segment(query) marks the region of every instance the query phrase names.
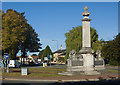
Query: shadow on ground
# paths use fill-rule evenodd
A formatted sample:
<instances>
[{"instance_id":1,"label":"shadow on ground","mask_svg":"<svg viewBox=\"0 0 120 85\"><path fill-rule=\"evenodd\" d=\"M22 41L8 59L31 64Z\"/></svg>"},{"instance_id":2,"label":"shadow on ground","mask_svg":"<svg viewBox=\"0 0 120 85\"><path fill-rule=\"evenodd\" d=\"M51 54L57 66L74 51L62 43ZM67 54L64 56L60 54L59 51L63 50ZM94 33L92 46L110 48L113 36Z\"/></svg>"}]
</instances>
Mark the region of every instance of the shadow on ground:
<instances>
[{"instance_id":1,"label":"shadow on ground","mask_svg":"<svg viewBox=\"0 0 120 85\"><path fill-rule=\"evenodd\" d=\"M99 81L89 81L87 78L86 81L74 82L64 82L60 80L57 81L59 82L35 82L29 81L31 82L26 81L28 82L22 81L23 82L19 81L11 81L13 82L9 81L5 82L5 81L0 85L120 85L120 79L111 78L111 80L107 80L102 78L101 76L99 79Z\"/></svg>"}]
</instances>

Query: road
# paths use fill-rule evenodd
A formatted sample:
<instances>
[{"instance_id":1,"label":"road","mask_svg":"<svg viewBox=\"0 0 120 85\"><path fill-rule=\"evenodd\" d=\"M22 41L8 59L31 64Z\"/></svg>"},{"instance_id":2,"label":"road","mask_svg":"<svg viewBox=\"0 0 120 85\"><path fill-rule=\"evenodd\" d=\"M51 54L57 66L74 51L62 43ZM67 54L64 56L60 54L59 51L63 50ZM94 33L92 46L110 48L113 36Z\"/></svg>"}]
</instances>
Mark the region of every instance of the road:
<instances>
[{"instance_id":1,"label":"road","mask_svg":"<svg viewBox=\"0 0 120 85\"><path fill-rule=\"evenodd\" d=\"M113 80L109 81L111 80L107 81L103 81L105 80L101 81L88 81L74 82L43 82L35 81L37 82L33 81L35 82L31 81L17 81L7 80L3 80L3 81L2 85L111 85L115 84L116 85L120 85L120 80Z\"/></svg>"},{"instance_id":2,"label":"road","mask_svg":"<svg viewBox=\"0 0 120 85\"><path fill-rule=\"evenodd\" d=\"M8 80L3 80L2 83L2 85L52 85L56 83L54 82L41 82L35 81L37 82L33 81L20 81Z\"/></svg>"},{"instance_id":3,"label":"road","mask_svg":"<svg viewBox=\"0 0 120 85\"><path fill-rule=\"evenodd\" d=\"M67 68L67 66L65 65L56 64L52 64L51 67L56 68ZM38 66L27 66L27 68L40 68L44 66L40 65ZM49 67L50 67L49 63L48 66Z\"/></svg>"}]
</instances>

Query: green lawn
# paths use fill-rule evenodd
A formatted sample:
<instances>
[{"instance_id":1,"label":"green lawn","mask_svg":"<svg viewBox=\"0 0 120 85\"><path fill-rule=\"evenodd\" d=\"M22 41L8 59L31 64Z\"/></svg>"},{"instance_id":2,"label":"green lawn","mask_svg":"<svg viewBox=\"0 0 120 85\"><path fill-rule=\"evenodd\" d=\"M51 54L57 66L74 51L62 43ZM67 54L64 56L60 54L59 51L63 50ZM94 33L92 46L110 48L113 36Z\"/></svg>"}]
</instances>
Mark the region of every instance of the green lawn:
<instances>
[{"instance_id":1,"label":"green lawn","mask_svg":"<svg viewBox=\"0 0 120 85\"><path fill-rule=\"evenodd\" d=\"M120 71L117 70L107 70L111 72L117 73Z\"/></svg>"},{"instance_id":2,"label":"green lawn","mask_svg":"<svg viewBox=\"0 0 120 85\"><path fill-rule=\"evenodd\" d=\"M58 73L65 71L67 70L63 68L59 68L45 67L46 68L40 67L42 68L28 68L29 74L28 73L27 77L33 77L31 76L36 77L49 77L50 76L55 77L59 76L58 77L63 75L58 75ZM6 76L11 77L9 76L14 77L22 76L21 73L21 69L15 68L10 68L10 73L8 73L4 72L3 75L4 76Z\"/></svg>"}]
</instances>

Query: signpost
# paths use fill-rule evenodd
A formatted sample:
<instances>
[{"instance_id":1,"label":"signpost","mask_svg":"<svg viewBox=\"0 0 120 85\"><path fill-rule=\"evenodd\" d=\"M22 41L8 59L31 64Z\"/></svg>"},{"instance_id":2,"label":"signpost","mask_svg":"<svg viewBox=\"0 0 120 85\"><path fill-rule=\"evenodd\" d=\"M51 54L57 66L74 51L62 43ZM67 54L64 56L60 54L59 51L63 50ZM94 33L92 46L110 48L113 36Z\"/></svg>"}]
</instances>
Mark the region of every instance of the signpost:
<instances>
[{"instance_id":1,"label":"signpost","mask_svg":"<svg viewBox=\"0 0 120 85\"><path fill-rule=\"evenodd\" d=\"M8 58L6 62L7 62L7 73L9 73L9 63Z\"/></svg>"},{"instance_id":2,"label":"signpost","mask_svg":"<svg viewBox=\"0 0 120 85\"><path fill-rule=\"evenodd\" d=\"M51 67L51 63L52 55L50 55L50 65Z\"/></svg>"},{"instance_id":3,"label":"signpost","mask_svg":"<svg viewBox=\"0 0 120 85\"><path fill-rule=\"evenodd\" d=\"M6 61L7 60L9 56L8 57L8 53L5 57Z\"/></svg>"},{"instance_id":4,"label":"signpost","mask_svg":"<svg viewBox=\"0 0 120 85\"><path fill-rule=\"evenodd\" d=\"M3 73L4 71L4 66L5 68L7 73L9 73L9 62L8 57L9 59L8 53L4 53L4 57L2 61L3 61Z\"/></svg>"},{"instance_id":5,"label":"signpost","mask_svg":"<svg viewBox=\"0 0 120 85\"><path fill-rule=\"evenodd\" d=\"M52 56L51 54L47 56L50 62L50 66L51 66L51 62Z\"/></svg>"},{"instance_id":6,"label":"signpost","mask_svg":"<svg viewBox=\"0 0 120 85\"><path fill-rule=\"evenodd\" d=\"M5 67L4 62L5 61L3 57L2 62L2 68L3 70L2 71L4 72L4 65Z\"/></svg>"}]
</instances>

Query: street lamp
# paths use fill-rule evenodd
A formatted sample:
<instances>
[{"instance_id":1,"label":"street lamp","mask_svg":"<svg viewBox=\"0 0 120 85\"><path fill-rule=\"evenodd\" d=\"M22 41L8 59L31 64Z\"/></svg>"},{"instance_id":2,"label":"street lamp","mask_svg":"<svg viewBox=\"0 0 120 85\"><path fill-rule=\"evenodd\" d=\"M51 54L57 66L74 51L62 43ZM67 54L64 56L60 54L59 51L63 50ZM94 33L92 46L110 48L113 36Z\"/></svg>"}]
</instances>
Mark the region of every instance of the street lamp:
<instances>
[{"instance_id":1,"label":"street lamp","mask_svg":"<svg viewBox=\"0 0 120 85\"><path fill-rule=\"evenodd\" d=\"M57 51L58 49L58 40L51 40L53 41L57 41Z\"/></svg>"}]
</instances>

